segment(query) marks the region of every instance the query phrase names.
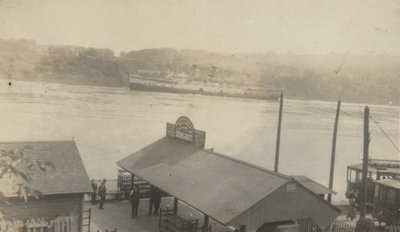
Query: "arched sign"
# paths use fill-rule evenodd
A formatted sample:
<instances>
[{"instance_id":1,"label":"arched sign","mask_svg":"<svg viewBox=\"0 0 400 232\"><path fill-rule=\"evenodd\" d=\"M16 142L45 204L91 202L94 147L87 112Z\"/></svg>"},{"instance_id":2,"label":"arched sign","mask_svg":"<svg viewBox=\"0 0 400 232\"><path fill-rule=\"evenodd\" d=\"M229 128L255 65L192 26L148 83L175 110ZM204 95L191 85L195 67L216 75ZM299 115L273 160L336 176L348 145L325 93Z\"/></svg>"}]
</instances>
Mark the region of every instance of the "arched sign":
<instances>
[{"instance_id":1,"label":"arched sign","mask_svg":"<svg viewBox=\"0 0 400 232\"><path fill-rule=\"evenodd\" d=\"M193 143L198 146L202 148L204 148L205 144L205 133L204 131L196 130L193 125L193 124L189 118L185 116L180 116L177 120L174 126L174 124L167 123L167 136L169 136L186 141L187 142Z\"/></svg>"}]
</instances>

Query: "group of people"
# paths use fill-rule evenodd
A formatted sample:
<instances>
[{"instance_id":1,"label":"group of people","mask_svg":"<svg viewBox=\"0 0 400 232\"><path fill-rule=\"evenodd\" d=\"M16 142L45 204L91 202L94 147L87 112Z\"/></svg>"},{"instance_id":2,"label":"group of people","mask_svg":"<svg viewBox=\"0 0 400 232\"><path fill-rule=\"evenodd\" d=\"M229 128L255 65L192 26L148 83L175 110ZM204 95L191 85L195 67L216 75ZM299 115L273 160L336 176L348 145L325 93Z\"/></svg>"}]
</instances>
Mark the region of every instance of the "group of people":
<instances>
[{"instance_id":1,"label":"group of people","mask_svg":"<svg viewBox=\"0 0 400 232\"><path fill-rule=\"evenodd\" d=\"M106 194L107 190L105 185L106 181L106 179L103 179L103 180L99 186L98 185L94 179L91 180L92 191L91 200L92 204L96 204L98 196L99 198L99 209L103 209L103 206L106 198Z\"/></svg>"},{"instance_id":2,"label":"group of people","mask_svg":"<svg viewBox=\"0 0 400 232\"><path fill-rule=\"evenodd\" d=\"M160 189L153 187L152 186L150 191L149 206L149 210L148 215L158 215L159 210L162 196L162 193ZM138 214L138 209L140 201L140 194L139 190L136 185L131 189L130 195L130 199L132 211L132 218L136 218Z\"/></svg>"},{"instance_id":3,"label":"group of people","mask_svg":"<svg viewBox=\"0 0 400 232\"><path fill-rule=\"evenodd\" d=\"M103 206L106 199L106 195L107 191L105 184L106 183L106 179L103 180L99 186L93 178L91 182L92 188L91 200L92 204L96 204L99 199L99 209L104 209ZM150 192L149 206L149 210L148 215L158 215L159 210L162 196L162 191L157 188L152 186ZM129 198L130 203L131 201L132 213L132 218L137 217L138 213L138 209L140 201L140 192L137 186L133 186L132 190L130 191Z\"/></svg>"}]
</instances>

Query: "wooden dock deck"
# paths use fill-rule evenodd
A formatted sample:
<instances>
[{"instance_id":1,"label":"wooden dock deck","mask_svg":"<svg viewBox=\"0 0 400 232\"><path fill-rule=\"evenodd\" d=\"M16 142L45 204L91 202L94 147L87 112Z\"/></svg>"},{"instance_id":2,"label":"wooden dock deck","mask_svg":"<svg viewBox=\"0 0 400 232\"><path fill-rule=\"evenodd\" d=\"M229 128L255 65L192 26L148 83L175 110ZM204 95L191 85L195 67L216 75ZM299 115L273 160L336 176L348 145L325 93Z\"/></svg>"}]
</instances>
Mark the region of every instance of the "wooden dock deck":
<instances>
[{"instance_id":1,"label":"wooden dock deck","mask_svg":"<svg viewBox=\"0 0 400 232\"><path fill-rule=\"evenodd\" d=\"M159 216L151 215L153 216L148 216L148 199L141 199L139 204L138 217L134 219L131 218L131 205L126 199L119 202L105 202L103 211L99 209L97 204L93 205L89 202L84 202L84 208L87 209L91 208L91 232L103 231L104 232L106 229L111 230L117 229L117 232L159 232L158 223L159 225ZM179 201L178 211L178 215L186 219L199 219L199 227L203 226L203 215L187 205ZM173 198L168 197L162 199L160 207L164 209L168 208L173 209ZM212 220L210 220L213 232L224 232L226 231L225 227Z\"/></svg>"}]
</instances>

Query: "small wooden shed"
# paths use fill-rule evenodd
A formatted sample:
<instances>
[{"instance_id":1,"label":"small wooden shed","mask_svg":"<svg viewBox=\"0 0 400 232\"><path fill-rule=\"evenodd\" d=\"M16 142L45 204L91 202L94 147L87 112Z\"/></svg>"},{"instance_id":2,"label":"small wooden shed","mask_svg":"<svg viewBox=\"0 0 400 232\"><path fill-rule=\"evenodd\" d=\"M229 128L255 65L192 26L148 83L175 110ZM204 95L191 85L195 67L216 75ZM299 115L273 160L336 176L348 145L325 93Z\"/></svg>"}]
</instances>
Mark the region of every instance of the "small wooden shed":
<instances>
[{"instance_id":1,"label":"small wooden shed","mask_svg":"<svg viewBox=\"0 0 400 232\"><path fill-rule=\"evenodd\" d=\"M9 204L0 201L0 207L1 211L5 216L0 222L0 231L9 229L13 226L20 230L31 232L81 232L81 225L84 194L92 191L90 182L76 145L74 141L42 141L40 142L0 142L0 150L7 151L23 151L25 156L37 162L44 162L51 163L54 168L49 168L44 171L36 169L31 172L32 182L28 184L30 188L40 191L42 195L38 199L31 197L26 201L17 196L18 183L23 180L16 179L11 176L5 176L0 179L0 188L8 200Z\"/></svg>"}]
</instances>

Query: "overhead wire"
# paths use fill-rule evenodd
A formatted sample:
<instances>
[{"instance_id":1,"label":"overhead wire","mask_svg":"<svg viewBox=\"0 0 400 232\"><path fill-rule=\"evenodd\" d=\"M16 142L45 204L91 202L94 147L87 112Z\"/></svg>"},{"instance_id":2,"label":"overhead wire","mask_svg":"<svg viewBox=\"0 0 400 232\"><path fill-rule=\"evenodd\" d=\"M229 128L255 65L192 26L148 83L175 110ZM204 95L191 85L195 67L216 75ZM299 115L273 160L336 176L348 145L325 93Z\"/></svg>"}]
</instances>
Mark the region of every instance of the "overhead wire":
<instances>
[{"instance_id":1,"label":"overhead wire","mask_svg":"<svg viewBox=\"0 0 400 232\"><path fill-rule=\"evenodd\" d=\"M379 124L379 122L375 120L371 115L370 118L380 130L383 134L390 142L397 151L400 152L400 150L398 146L397 146L386 132Z\"/></svg>"}]
</instances>

